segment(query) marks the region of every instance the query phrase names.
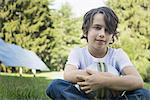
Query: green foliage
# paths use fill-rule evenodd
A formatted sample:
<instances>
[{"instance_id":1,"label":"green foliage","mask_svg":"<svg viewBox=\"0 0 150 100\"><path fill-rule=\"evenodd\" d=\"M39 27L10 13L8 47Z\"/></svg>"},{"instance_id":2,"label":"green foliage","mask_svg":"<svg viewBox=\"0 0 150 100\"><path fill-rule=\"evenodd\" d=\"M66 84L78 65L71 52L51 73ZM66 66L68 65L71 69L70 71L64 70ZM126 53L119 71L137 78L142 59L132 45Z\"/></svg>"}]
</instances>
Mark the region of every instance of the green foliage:
<instances>
[{"instance_id":1,"label":"green foliage","mask_svg":"<svg viewBox=\"0 0 150 100\"><path fill-rule=\"evenodd\" d=\"M45 79L46 78L36 77L37 78L31 77L23 77L2 75L0 77L1 82L0 80L0 98L3 100L49 100L48 95L47 97L45 91L50 81Z\"/></svg>"},{"instance_id":2,"label":"green foliage","mask_svg":"<svg viewBox=\"0 0 150 100\"><path fill-rule=\"evenodd\" d=\"M120 20L119 28L118 29L120 32L120 40L112 46L116 47L120 47L124 49L128 54L132 61L139 71L145 81L149 81L150 79L149 73L148 70L150 70L150 28L148 28L150 25L150 1L148 0L110 0L107 2L110 7L114 9L118 16Z\"/></svg>"},{"instance_id":3,"label":"green foliage","mask_svg":"<svg viewBox=\"0 0 150 100\"><path fill-rule=\"evenodd\" d=\"M52 12L52 16L54 29L52 30L55 38L55 46L52 50L52 60L51 62L54 67L53 66L53 70L58 70L63 69L65 64L67 60L68 55L70 51L70 49L77 45L79 45L80 41L80 25L81 27L80 19L78 18L73 18L72 16L71 7L67 3L63 5L60 10Z\"/></svg>"},{"instance_id":4,"label":"green foliage","mask_svg":"<svg viewBox=\"0 0 150 100\"><path fill-rule=\"evenodd\" d=\"M43 61L47 64L51 71L52 70L58 70L63 69L67 59L70 49L71 48L80 43L80 29L81 25L80 20L79 18L73 18L72 16L71 7L67 3L62 6L60 10L52 10L48 8L48 2L47 0L16 0L12 1L4 0L2 2L1 0L2 8L0 11L0 19L1 23L0 28L0 37L1 37L7 42L16 44L33 51L41 57ZM52 2L53 1L49 1L51 4Z\"/></svg>"},{"instance_id":5,"label":"green foliage","mask_svg":"<svg viewBox=\"0 0 150 100\"><path fill-rule=\"evenodd\" d=\"M49 5L48 0L1 0L0 2L1 6L0 15L0 37L6 41L7 42L16 44L22 46L22 47L30 50L33 51L38 54L38 55L50 68L51 56L51 50L49 49L53 48L53 43L51 43L54 39L54 37L51 31L52 27L52 21L50 13L51 9L48 8Z\"/></svg>"}]
</instances>

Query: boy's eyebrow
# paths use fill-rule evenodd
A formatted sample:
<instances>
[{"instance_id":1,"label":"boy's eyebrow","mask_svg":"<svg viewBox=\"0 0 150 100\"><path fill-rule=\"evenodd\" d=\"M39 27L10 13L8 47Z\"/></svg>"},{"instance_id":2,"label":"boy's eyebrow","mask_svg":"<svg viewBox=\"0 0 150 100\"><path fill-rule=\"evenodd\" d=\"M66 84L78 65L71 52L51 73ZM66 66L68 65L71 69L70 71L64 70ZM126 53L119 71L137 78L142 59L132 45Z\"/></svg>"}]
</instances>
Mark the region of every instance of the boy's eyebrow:
<instances>
[{"instance_id":1,"label":"boy's eyebrow","mask_svg":"<svg viewBox=\"0 0 150 100\"><path fill-rule=\"evenodd\" d=\"M104 27L106 26L98 24L94 24L91 26L97 26Z\"/></svg>"}]
</instances>

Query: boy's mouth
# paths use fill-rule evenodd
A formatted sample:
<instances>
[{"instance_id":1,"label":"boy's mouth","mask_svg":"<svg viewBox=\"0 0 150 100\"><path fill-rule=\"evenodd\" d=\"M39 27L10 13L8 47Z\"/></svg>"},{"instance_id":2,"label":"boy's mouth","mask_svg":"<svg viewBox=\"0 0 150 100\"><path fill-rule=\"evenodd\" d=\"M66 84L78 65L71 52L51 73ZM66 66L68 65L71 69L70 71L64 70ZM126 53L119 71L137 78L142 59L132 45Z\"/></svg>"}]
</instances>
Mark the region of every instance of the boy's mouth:
<instances>
[{"instance_id":1,"label":"boy's mouth","mask_svg":"<svg viewBox=\"0 0 150 100\"><path fill-rule=\"evenodd\" d=\"M99 44L106 44L106 41L104 40L97 40L95 41Z\"/></svg>"}]
</instances>

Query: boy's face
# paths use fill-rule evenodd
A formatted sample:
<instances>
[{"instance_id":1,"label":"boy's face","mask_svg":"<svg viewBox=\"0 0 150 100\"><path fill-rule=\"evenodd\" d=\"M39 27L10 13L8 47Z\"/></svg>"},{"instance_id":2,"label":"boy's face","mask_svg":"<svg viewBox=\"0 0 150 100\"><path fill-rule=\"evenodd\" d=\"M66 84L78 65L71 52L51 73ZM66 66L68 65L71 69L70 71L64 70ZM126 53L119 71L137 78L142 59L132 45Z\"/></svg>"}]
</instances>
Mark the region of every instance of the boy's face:
<instances>
[{"instance_id":1,"label":"boy's face","mask_svg":"<svg viewBox=\"0 0 150 100\"><path fill-rule=\"evenodd\" d=\"M106 49L112 39L113 34L110 34L106 28L105 22L104 19L104 15L100 13L96 13L98 14L95 14L93 18L93 22L89 29L87 39L88 37L88 47L91 47L97 49L101 49L99 48L103 49Z\"/></svg>"}]
</instances>

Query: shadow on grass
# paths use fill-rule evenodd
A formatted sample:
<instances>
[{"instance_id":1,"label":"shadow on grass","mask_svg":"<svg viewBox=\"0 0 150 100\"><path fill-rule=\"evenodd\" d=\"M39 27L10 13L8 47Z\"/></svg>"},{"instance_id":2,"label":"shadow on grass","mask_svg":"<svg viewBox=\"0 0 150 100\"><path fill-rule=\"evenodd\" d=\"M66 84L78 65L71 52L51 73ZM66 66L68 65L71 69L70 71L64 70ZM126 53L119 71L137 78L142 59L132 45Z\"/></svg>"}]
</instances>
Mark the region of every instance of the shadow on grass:
<instances>
[{"instance_id":1,"label":"shadow on grass","mask_svg":"<svg viewBox=\"0 0 150 100\"><path fill-rule=\"evenodd\" d=\"M44 77L22 77L14 76L4 75L0 75L0 96L1 100L48 100L50 99L46 96L45 91L48 85L51 81L52 80L47 79Z\"/></svg>"}]
</instances>

